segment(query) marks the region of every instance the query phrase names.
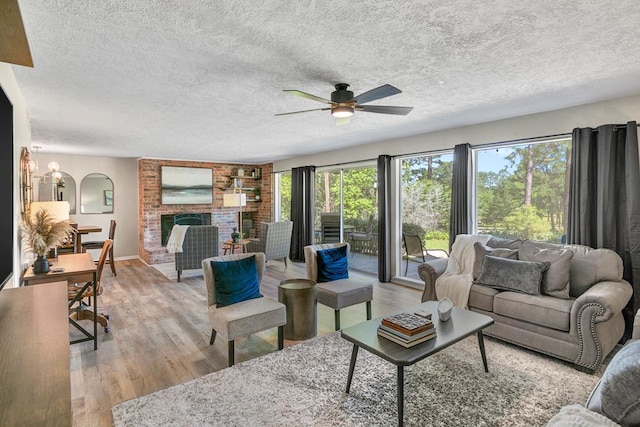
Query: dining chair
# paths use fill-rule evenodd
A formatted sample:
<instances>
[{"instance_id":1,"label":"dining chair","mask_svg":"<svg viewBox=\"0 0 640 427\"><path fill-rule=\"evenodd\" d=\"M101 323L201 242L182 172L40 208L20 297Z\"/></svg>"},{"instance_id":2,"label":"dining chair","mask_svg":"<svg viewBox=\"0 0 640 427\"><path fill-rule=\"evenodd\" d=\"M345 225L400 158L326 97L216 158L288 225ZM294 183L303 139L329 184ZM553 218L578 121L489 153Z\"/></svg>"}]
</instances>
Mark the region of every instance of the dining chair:
<instances>
[{"instance_id":1,"label":"dining chair","mask_svg":"<svg viewBox=\"0 0 640 427\"><path fill-rule=\"evenodd\" d=\"M264 297L260 294L260 285L264 276L265 264L265 255L261 253L243 253L207 258L201 261L206 287L209 320L212 328L210 345L213 345L218 334L228 343L228 363L231 367L235 362L235 342L237 338L250 335L276 327L278 328L278 350L282 349L284 345L284 326L286 322L286 310L285 305L270 298Z\"/></svg>"},{"instance_id":2,"label":"dining chair","mask_svg":"<svg viewBox=\"0 0 640 427\"><path fill-rule=\"evenodd\" d=\"M85 252L92 249L101 249L106 241L88 241L81 243L81 252ZM115 276L117 276L115 266L113 248L112 244L109 253L109 258L107 262L110 264L112 273ZM112 219L110 222L110 225L108 239L110 239L113 243L116 229L116 221Z\"/></svg>"},{"instance_id":3,"label":"dining chair","mask_svg":"<svg viewBox=\"0 0 640 427\"><path fill-rule=\"evenodd\" d=\"M97 263L96 276L96 292L94 295L93 286L89 286L83 291L85 284L68 284L68 295L70 318L75 321L86 320L93 320L95 315L97 322L104 328L105 334L110 332L109 322L110 316L103 313L97 313L97 296L102 294L103 290L102 283L102 274L107 257L112 247L113 243L112 239L107 239L104 243ZM88 300L88 305L83 301L86 297Z\"/></svg>"}]
</instances>

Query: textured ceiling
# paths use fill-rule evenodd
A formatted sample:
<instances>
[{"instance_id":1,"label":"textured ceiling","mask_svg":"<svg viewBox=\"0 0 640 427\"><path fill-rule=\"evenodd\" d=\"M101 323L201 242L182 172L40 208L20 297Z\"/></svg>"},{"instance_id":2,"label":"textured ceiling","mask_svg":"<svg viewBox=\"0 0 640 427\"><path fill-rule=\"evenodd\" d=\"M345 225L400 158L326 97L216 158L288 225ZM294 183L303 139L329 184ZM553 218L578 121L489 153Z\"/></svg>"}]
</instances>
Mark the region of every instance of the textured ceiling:
<instances>
[{"instance_id":1,"label":"textured ceiling","mask_svg":"<svg viewBox=\"0 0 640 427\"><path fill-rule=\"evenodd\" d=\"M35 68L12 67L30 110L33 144L43 146L41 151L105 156L146 157L246 162L265 162L365 143L511 117L640 93L640 55L636 52L640 38L640 4L637 0L525 1L501 0L480 2L473 0L423 1L342 0L332 1L304 0L251 2L246 0L209 1L205 0L158 1L124 0L20 0L20 5ZM356 95L388 82L404 92L372 103L415 107L408 117L358 112L348 125L338 127L328 111L276 117L277 113L323 107L320 103L283 93L282 89L297 89L326 98L338 82L348 82Z\"/></svg>"}]
</instances>

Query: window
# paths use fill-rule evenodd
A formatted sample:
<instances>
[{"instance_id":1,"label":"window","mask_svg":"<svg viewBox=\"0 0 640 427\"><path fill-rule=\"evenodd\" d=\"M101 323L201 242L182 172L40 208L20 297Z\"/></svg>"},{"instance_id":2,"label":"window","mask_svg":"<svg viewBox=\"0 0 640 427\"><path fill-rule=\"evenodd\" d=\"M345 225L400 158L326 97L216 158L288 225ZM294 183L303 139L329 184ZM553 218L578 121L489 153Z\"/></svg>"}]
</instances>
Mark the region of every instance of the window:
<instances>
[{"instance_id":1,"label":"window","mask_svg":"<svg viewBox=\"0 0 640 427\"><path fill-rule=\"evenodd\" d=\"M560 243L564 239L568 204L568 195L569 165L567 160L570 156L571 140L565 138L486 148L474 149L475 155L476 174L475 178L476 232L507 238L533 239Z\"/></svg>"},{"instance_id":2,"label":"window","mask_svg":"<svg viewBox=\"0 0 640 427\"><path fill-rule=\"evenodd\" d=\"M275 215L276 221L281 221L290 220L291 210L291 171L276 173L275 178L276 197L274 206L276 211Z\"/></svg>"}]
</instances>

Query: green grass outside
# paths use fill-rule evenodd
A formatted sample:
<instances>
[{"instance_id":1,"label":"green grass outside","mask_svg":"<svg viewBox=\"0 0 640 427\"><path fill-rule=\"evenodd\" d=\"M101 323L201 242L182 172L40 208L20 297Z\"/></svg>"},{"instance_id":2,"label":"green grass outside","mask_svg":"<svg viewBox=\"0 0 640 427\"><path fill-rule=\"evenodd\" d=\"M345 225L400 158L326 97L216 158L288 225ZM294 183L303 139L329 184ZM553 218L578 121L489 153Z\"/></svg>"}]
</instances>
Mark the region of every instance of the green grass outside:
<instances>
[{"instance_id":1,"label":"green grass outside","mask_svg":"<svg viewBox=\"0 0 640 427\"><path fill-rule=\"evenodd\" d=\"M437 249L441 249L447 252L448 254L449 250L449 244L448 240L438 240L432 239L430 240L425 240L423 241L424 247L428 250Z\"/></svg>"}]
</instances>

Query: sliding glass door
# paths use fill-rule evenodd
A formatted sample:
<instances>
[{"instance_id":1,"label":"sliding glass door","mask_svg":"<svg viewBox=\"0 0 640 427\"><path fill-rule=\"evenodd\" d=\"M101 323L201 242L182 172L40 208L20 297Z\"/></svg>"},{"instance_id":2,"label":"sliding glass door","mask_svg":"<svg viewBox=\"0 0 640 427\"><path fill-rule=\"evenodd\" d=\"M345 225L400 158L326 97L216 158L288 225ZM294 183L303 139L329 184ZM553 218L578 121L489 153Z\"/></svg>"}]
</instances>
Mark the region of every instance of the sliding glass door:
<instances>
[{"instance_id":1,"label":"sliding glass door","mask_svg":"<svg viewBox=\"0 0 640 427\"><path fill-rule=\"evenodd\" d=\"M402 159L401 164L401 202L402 216L401 275L414 279L419 279L417 272L417 266L424 261L436 257L447 257L451 200L452 168L453 154L449 152L436 154L416 156Z\"/></svg>"},{"instance_id":2,"label":"sliding glass door","mask_svg":"<svg viewBox=\"0 0 640 427\"><path fill-rule=\"evenodd\" d=\"M371 165L361 165L356 167L336 169L323 169L319 168L316 172L316 228L315 235L317 243L349 242L351 246L351 252L349 262L350 268L377 275L377 202L376 167Z\"/></svg>"}]
</instances>

